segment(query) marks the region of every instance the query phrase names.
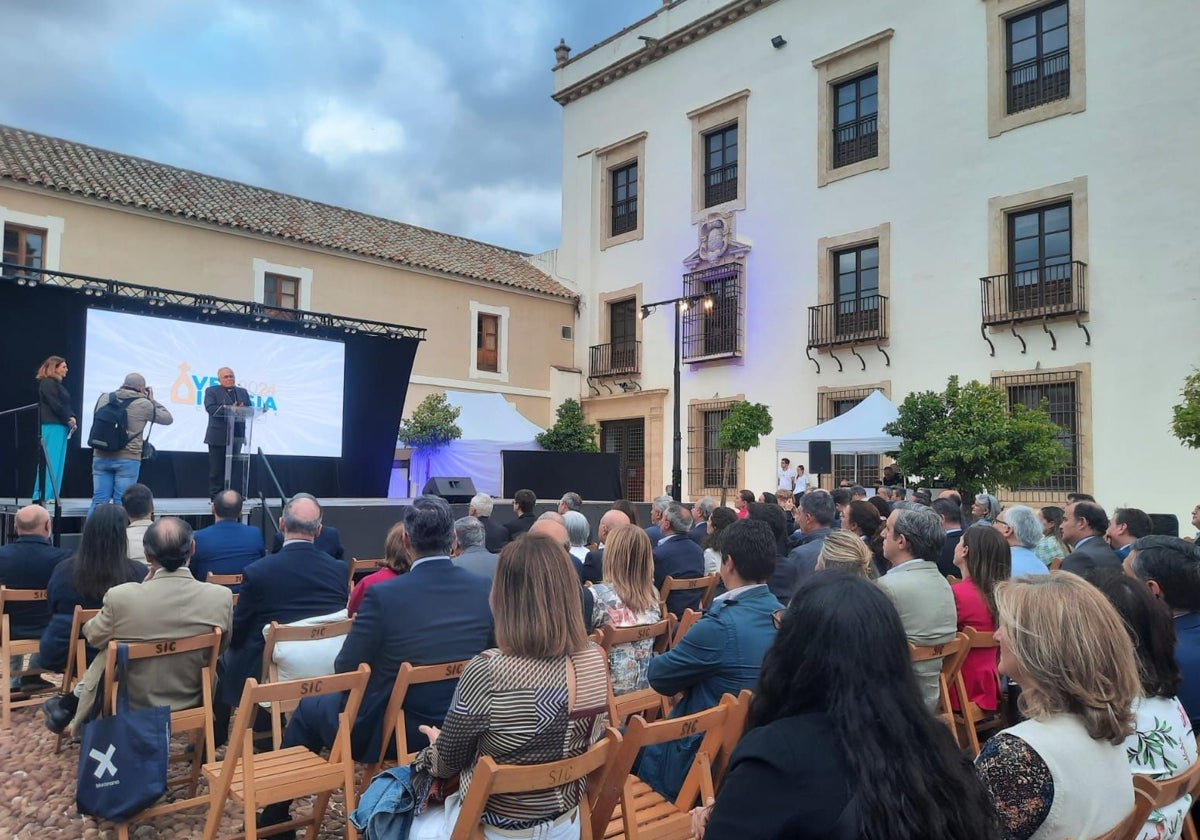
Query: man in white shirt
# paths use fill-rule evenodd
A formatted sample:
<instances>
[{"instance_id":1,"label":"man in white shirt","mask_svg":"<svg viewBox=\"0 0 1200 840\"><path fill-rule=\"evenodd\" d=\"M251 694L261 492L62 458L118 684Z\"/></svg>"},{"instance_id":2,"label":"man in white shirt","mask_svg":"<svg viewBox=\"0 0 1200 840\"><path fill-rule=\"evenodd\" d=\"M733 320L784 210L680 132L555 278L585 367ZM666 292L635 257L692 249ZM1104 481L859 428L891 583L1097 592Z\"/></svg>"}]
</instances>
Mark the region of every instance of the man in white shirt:
<instances>
[{"instance_id":1,"label":"man in white shirt","mask_svg":"<svg viewBox=\"0 0 1200 840\"><path fill-rule=\"evenodd\" d=\"M785 457L781 459L780 466L777 472L777 489L787 490L790 492L794 490L796 474L790 467L790 459Z\"/></svg>"}]
</instances>

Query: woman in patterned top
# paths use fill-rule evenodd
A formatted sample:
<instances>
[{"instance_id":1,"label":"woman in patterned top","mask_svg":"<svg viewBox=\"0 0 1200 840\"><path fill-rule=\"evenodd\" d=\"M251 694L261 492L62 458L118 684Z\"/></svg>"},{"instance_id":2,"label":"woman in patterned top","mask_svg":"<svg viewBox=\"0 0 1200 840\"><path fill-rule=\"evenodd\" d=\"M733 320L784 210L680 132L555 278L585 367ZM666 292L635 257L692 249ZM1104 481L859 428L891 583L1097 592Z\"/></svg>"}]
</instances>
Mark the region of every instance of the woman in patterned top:
<instances>
[{"instance_id":1,"label":"woman in patterned top","mask_svg":"<svg viewBox=\"0 0 1200 840\"><path fill-rule=\"evenodd\" d=\"M1021 684L1020 710L1028 719L993 736L976 759L977 770L991 793L1005 836L1014 840L1094 837L1112 829L1134 808L1134 797L1124 743L1134 729L1132 704L1140 689L1133 646L1117 611L1094 585L1072 573L1055 571L1043 576L1031 576L998 583L994 590L998 616L999 671Z\"/></svg>"},{"instance_id":2,"label":"woman in patterned top","mask_svg":"<svg viewBox=\"0 0 1200 840\"><path fill-rule=\"evenodd\" d=\"M421 726L431 744L418 754L412 765L414 780L421 772L442 780L460 776L459 793L447 800L446 808L431 807L414 819L410 838L438 838L450 836L460 803L470 787L475 764L480 756L489 755L499 764L537 764L580 755L602 736L607 718L607 665L602 649L587 640L579 607L579 583L564 547L545 535L529 534L505 546L500 555L491 596L497 648L484 651L466 665L442 728ZM581 781L532 793L498 794L489 798L482 819L486 838L538 837L544 840L566 840L580 837L578 806L585 783Z\"/></svg>"},{"instance_id":3,"label":"woman in patterned top","mask_svg":"<svg viewBox=\"0 0 1200 840\"><path fill-rule=\"evenodd\" d=\"M618 628L653 624L661 620L661 611L653 580L653 549L645 531L631 524L613 529L606 538L603 569L605 581L592 587L594 602L592 622L597 629L606 623ZM608 653L608 664L614 696L649 687L647 671L653 653L654 639L646 639L614 646Z\"/></svg>"},{"instance_id":4,"label":"woman in patterned top","mask_svg":"<svg viewBox=\"0 0 1200 840\"><path fill-rule=\"evenodd\" d=\"M1114 575L1099 582L1098 586L1121 615L1135 647L1143 693L1134 700L1135 732L1124 741L1131 772L1145 774L1157 781L1179 775L1196 763L1197 755L1196 742L1188 716L1176 694L1182 678L1174 653L1176 637L1172 616L1165 604L1154 596L1143 582L1125 575ZM1179 840L1184 820L1193 798L1186 794L1168 806L1152 811L1137 840Z\"/></svg>"},{"instance_id":5,"label":"woman in patterned top","mask_svg":"<svg viewBox=\"0 0 1200 840\"><path fill-rule=\"evenodd\" d=\"M1039 520L1043 527L1043 536L1034 548L1035 554L1048 566L1056 559L1061 560L1065 558L1067 551L1059 536L1060 528L1064 518L1064 510L1056 506L1047 506L1041 508L1039 512Z\"/></svg>"}]
</instances>

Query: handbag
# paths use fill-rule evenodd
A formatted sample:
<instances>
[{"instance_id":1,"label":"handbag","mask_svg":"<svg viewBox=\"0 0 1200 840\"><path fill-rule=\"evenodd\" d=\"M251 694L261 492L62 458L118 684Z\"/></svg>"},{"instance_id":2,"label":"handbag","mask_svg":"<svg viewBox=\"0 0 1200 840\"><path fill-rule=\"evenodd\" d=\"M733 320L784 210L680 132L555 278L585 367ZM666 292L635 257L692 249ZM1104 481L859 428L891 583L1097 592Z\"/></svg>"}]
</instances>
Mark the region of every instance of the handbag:
<instances>
[{"instance_id":1,"label":"handbag","mask_svg":"<svg viewBox=\"0 0 1200 840\"><path fill-rule=\"evenodd\" d=\"M154 426L153 419L151 419L146 436L142 443L141 460L146 461L151 460L155 457L157 450L150 442L150 435Z\"/></svg>"},{"instance_id":2,"label":"handbag","mask_svg":"<svg viewBox=\"0 0 1200 840\"><path fill-rule=\"evenodd\" d=\"M76 805L79 813L117 822L125 822L166 794L170 728L170 706L162 706L135 710L129 708L126 674L128 666L128 646L120 643L117 647L117 673L118 685L116 714L98 718L84 725L82 730L77 779Z\"/></svg>"}]
</instances>

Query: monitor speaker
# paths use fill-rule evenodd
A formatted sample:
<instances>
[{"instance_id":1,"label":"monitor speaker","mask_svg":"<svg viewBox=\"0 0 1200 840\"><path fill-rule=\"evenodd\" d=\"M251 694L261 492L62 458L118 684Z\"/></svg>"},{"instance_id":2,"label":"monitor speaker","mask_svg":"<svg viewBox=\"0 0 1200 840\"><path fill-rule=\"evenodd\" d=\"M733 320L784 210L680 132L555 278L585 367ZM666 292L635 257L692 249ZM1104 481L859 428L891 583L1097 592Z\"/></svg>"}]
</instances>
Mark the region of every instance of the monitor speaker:
<instances>
[{"instance_id":1,"label":"monitor speaker","mask_svg":"<svg viewBox=\"0 0 1200 840\"><path fill-rule=\"evenodd\" d=\"M422 493L426 495L433 495L442 497L451 504L460 503L469 503L476 492L472 479L468 477L431 477L424 486Z\"/></svg>"},{"instance_id":2,"label":"monitor speaker","mask_svg":"<svg viewBox=\"0 0 1200 840\"><path fill-rule=\"evenodd\" d=\"M807 472L815 474L832 474L833 470L832 464L831 441L810 441L808 449L809 464Z\"/></svg>"}]
</instances>

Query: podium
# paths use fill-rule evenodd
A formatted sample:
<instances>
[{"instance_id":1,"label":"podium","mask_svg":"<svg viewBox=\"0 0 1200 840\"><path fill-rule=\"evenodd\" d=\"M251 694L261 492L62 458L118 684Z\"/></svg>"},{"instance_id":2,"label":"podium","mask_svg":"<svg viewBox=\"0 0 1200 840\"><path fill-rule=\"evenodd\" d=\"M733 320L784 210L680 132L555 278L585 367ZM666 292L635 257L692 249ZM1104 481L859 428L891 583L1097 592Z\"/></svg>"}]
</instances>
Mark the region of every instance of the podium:
<instances>
[{"instance_id":1,"label":"podium","mask_svg":"<svg viewBox=\"0 0 1200 840\"><path fill-rule=\"evenodd\" d=\"M251 406L240 406L226 405L220 407L214 416L224 419L226 426L226 435L223 489L234 489L247 499L249 493L250 457L253 425L256 409Z\"/></svg>"}]
</instances>

